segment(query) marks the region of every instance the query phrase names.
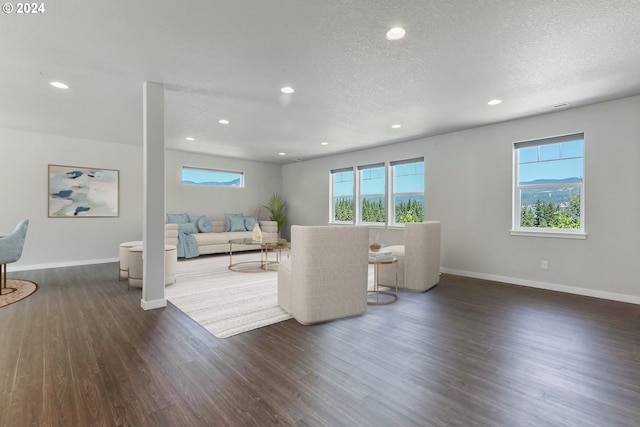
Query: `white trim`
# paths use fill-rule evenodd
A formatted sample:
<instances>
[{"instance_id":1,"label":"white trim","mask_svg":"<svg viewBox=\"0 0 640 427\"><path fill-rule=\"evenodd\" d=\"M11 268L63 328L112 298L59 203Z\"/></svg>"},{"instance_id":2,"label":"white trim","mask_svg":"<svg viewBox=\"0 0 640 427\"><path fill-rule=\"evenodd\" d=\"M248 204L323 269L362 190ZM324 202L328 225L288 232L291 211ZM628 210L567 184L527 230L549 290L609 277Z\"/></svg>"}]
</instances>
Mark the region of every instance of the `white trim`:
<instances>
[{"instance_id":1,"label":"white trim","mask_svg":"<svg viewBox=\"0 0 640 427\"><path fill-rule=\"evenodd\" d=\"M60 262L52 263L41 264L21 265L13 266L7 265L7 272L34 270L56 268L79 266L83 265L100 264L106 263L119 262L119 258L114 258L82 260Z\"/></svg>"},{"instance_id":2,"label":"white trim","mask_svg":"<svg viewBox=\"0 0 640 427\"><path fill-rule=\"evenodd\" d=\"M511 230L510 234L513 236L534 237L547 237L554 238L577 239L583 239L583 240L587 238L587 234L580 232L571 233L566 231L562 232L558 231L557 232L549 231L535 231L515 230ZM559 229L552 229L555 230L561 230Z\"/></svg>"},{"instance_id":3,"label":"white trim","mask_svg":"<svg viewBox=\"0 0 640 427\"><path fill-rule=\"evenodd\" d=\"M164 298L163 299L148 301L143 300L145 299L141 299L141 307L145 310L150 310L155 309L162 308L167 306L167 300L168 299Z\"/></svg>"},{"instance_id":4,"label":"white trim","mask_svg":"<svg viewBox=\"0 0 640 427\"><path fill-rule=\"evenodd\" d=\"M635 304L640 304L640 296L621 294L604 291L582 288L558 284L530 280L510 277L487 274L447 268L441 266L440 271L443 273L487 280L528 287L548 290L584 296L616 301Z\"/></svg>"}]
</instances>

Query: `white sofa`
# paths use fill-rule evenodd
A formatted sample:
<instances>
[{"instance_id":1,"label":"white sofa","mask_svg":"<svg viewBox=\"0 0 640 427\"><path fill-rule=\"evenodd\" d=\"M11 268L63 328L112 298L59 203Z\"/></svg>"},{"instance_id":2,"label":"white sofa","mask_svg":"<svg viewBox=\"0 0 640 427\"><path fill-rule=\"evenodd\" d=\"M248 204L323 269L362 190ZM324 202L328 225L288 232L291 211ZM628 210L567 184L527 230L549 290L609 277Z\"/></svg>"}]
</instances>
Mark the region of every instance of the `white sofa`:
<instances>
[{"instance_id":1,"label":"white sofa","mask_svg":"<svg viewBox=\"0 0 640 427\"><path fill-rule=\"evenodd\" d=\"M196 240L200 255L220 253L228 253L230 248L229 240L243 238L253 238L253 231L225 231L226 227L224 220L211 220L212 228L212 232L200 232L191 234ZM258 222L264 239L269 236L273 237L277 237L277 222L262 220ZM259 245L235 245L232 251L253 250L261 249Z\"/></svg>"}]
</instances>

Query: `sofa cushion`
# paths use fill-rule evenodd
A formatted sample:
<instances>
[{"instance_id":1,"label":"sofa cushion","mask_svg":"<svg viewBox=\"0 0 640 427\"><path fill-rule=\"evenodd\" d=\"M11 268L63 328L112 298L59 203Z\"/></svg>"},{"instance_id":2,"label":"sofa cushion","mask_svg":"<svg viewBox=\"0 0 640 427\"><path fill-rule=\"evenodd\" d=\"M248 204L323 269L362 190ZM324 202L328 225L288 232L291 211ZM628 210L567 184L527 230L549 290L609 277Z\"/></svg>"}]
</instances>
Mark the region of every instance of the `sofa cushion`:
<instances>
[{"instance_id":1,"label":"sofa cushion","mask_svg":"<svg viewBox=\"0 0 640 427\"><path fill-rule=\"evenodd\" d=\"M230 240L229 233L221 232L223 233L201 233L193 235L199 247L209 245L217 245L224 244L226 245L225 249L228 249L229 241Z\"/></svg>"},{"instance_id":2,"label":"sofa cushion","mask_svg":"<svg viewBox=\"0 0 640 427\"><path fill-rule=\"evenodd\" d=\"M216 233L221 233L225 232L226 228L225 221L221 220L213 220L212 222L211 220L212 227L211 232Z\"/></svg>"},{"instance_id":3,"label":"sofa cushion","mask_svg":"<svg viewBox=\"0 0 640 427\"><path fill-rule=\"evenodd\" d=\"M166 213L167 218L167 222L170 223L182 224L189 223L189 217L187 213L177 214Z\"/></svg>"}]
</instances>

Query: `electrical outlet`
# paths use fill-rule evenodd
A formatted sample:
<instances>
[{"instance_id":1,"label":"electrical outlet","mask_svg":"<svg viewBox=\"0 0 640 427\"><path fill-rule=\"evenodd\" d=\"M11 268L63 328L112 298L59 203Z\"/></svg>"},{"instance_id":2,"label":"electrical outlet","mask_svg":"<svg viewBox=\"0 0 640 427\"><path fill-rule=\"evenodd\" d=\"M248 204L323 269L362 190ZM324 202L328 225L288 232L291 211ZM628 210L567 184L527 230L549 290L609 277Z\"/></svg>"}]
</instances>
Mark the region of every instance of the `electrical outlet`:
<instances>
[{"instance_id":1,"label":"electrical outlet","mask_svg":"<svg viewBox=\"0 0 640 427\"><path fill-rule=\"evenodd\" d=\"M548 269L548 261L546 260L542 260L541 263L541 269L546 269L544 270Z\"/></svg>"}]
</instances>

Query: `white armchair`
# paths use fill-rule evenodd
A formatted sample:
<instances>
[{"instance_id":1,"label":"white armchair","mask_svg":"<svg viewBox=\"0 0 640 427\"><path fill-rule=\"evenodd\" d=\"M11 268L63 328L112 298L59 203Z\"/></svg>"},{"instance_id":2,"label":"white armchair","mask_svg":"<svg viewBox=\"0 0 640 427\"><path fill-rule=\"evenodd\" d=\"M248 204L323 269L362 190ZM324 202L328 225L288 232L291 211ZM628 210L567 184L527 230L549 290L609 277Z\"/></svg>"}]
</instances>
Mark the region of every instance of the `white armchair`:
<instances>
[{"instance_id":1,"label":"white armchair","mask_svg":"<svg viewBox=\"0 0 640 427\"><path fill-rule=\"evenodd\" d=\"M441 225L440 221L426 221L421 223L405 223L404 238L404 245L390 246L382 249L390 251L398 260L398 287L412 291L423 292L433 287L439 282L440 270L440 257ZM395 265L381 265L378 274L380 285L395 286Z\"/></svg>"},{"instance_id":2,"label":"white armchair","mask_svg":"<svg viewBox=\"0 0 640 427\"><path fill-rule=\"evenodd\" d=\"M291 255L289 259L282 260L278 268L278 304L301 324L311 324L365 313L367 304L368 260L368 226L295 226L291 226Z\"/></svg>"}]
</instances>

